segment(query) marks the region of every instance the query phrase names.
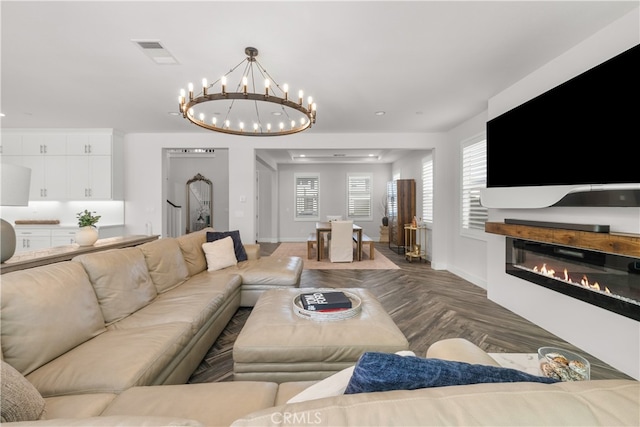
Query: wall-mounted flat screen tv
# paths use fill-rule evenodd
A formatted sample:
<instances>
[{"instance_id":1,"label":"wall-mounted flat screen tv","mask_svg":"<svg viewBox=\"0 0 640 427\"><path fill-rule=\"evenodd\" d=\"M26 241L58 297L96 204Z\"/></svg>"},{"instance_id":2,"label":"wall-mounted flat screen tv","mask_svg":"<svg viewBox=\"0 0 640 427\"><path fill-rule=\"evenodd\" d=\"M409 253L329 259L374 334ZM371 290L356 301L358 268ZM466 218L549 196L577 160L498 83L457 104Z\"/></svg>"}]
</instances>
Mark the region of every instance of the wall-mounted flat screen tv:
<instances>
[{"instance_id":1,"label":"wall-mounted flat screen tv","mask_svg":"<svg viewBox=\"0 0 640 427\"><path fill-rule=\"evenodd\" d=\"M529 186L640 183L640 44L487 122L487 187L512 187Z\"/></svg>"}]
</instances>

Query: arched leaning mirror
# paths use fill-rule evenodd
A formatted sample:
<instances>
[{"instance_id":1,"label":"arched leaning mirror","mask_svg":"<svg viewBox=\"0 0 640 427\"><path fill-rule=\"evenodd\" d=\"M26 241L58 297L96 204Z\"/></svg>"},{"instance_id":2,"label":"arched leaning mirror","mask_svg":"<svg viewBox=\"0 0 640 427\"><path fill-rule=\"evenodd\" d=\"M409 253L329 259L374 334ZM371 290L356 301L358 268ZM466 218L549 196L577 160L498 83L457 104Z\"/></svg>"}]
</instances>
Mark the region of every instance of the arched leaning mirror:
<instances>
[{"instance_id":1,"label":"arched leaning mirror","mask_svg":"<svg viewBox=\"0 0 640 427\"><path fill-rule=\"evenodd\" d=\"M187 213L186 224L186 233L197 231L207 227L211 227L213 222L213 186L211 181L199 173L191 179L187 181L186 186L187 195L186 202Z\"/></svg>"}]
</instances>

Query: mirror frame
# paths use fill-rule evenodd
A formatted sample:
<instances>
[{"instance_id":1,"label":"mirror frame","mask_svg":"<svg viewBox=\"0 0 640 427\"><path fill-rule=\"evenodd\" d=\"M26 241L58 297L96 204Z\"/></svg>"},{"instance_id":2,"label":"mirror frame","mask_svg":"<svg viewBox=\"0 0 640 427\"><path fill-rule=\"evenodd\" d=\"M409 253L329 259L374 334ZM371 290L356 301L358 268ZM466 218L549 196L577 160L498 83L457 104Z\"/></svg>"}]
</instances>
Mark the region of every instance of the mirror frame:
<instances>
[{"instance_id":1,"label":"mirror frame","mask_svg":"<svg viewBox=\"0 0 640 427\"><path fill-rule=\"evenodd\" d=\"M191 196L190 185L196 182L203 182L209 185L209 213L210 223L205 227L212 227L213 223L213 186L212 181L208 179L198 172L194 177L187 181L186 186L186 193L186 232L188 235L191 231L192 233L190 203Z\"/></svg>"}]
</instances>

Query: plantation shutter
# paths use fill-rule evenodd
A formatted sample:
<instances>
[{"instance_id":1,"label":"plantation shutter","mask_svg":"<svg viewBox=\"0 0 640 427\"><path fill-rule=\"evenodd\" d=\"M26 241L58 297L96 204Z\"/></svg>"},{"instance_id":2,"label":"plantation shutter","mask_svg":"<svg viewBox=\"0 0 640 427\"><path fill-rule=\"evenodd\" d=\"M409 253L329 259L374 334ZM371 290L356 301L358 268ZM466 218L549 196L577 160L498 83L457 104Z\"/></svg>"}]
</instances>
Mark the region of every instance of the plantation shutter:
<instances>
[{"instance_id":1,"label":"plantation shutter","mask_svg":"<svg viewBox=\"0 0 640 427\"><path fill-rule=\"evenodd\" d=\"M348 217L354 219L371 219L372 207L371 180L371 176L367 175L348 175Z\"/></svg>"},{"instance_id":2,"label":"plantation shutter","mask_svg":"<svg viewBox=\"0 0 640 427\"><path fill-rule=\"evenodd\" d=\"M423 202L422 217L423 221L431 223L433 222L433 160L431 154L423 159L422 166L422 204Z\"/></svg>"},{"instance_id":3,"label":"plantation shutter","mask_svg":"<svg viewBox=\"0 0 640 427\"><path fill-rule=\"evenodd\" d=\"M319 178L316 176L296 176L295 181L295 203L296 219L317 219L319 215Z\"/></svg>"},{"instance_id":4,"label":"plantation shutter","mask_svg":"<svg viewBox=\"0 0 640 427\"><path fill-rule=\"evenodd\" d=\"M463 145L462 186L462 229L474 229L484 231L484 225L488 218L488 212L487 208L483 207L480 202L480 190L486 188L486 138L479 141Z\"/></svg>"}]
</instances>

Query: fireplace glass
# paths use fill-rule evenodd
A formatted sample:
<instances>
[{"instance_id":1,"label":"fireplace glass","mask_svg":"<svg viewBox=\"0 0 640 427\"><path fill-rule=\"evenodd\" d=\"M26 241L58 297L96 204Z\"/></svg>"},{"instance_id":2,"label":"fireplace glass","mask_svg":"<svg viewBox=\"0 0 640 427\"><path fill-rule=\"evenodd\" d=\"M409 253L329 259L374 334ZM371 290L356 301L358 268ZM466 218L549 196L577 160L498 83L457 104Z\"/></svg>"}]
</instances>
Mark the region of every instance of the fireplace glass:
<instances>
[{"instance_id":1,"label":"fireplace glass","mask_svg":"<svg viewBox=\"0 0 640 427\"><path fill-rule=\"evenodd\" d=\"M640 258L635 258L551 244L511 238L507 238L506 272L517 277L630 318L640 321Z\"/></svg>"}]
</instances>

